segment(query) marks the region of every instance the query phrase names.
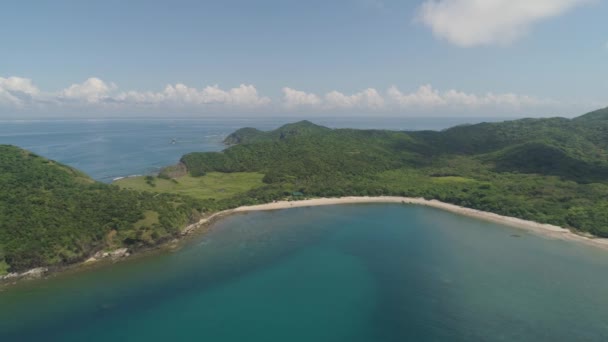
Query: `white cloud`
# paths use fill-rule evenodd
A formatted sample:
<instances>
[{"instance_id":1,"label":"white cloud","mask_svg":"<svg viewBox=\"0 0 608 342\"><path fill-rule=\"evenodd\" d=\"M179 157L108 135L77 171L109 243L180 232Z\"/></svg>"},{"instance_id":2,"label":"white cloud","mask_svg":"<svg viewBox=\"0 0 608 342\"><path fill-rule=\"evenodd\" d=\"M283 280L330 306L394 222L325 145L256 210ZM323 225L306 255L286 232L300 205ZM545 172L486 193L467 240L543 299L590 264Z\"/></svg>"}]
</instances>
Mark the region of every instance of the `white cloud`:
<instances>
[{"instance_id":1,"label":"white cloud","mask_svg":"<svg viewBox=\"0 0 608 342\"><path fill-rule=\"evenodd\" d=\"M201 105L225 105L241 107L247 107L251 106L255 107L269 104L272 101L267 97L261 97L254 86L242 84L238 87L227 90L220 89L218 85L208 86L202 89L196 89L180 83L173 85L167 85L162 92L140 92L134 91L124 92L115 97L115 101L129 104L176 105L188 105L192 106Z\"/></svg>"},{"instance_id":2,"label":"white cloud","mask_svg":"<svg viewBox=\"0 0 608 342\"><path fill-rule=\"evenodd\" d=\"M21 106L32 97L38 95L40 92L38 88L34 85L30 79L18 77L12 77L4 78L0 77L0 104L7 104L17 106Z\"/></svg>"},{"instance_id":3,"label":"white cloud","mask_svg":"<svg viewBox=\"0 0 608 342\"><path fill-rule=\"evenodd\" d=\"M39 89L35 86L33 84L31 80L26 78L17 77L13 77L5 78L0 77L0 89L2 89L11 92L18 92L30 95L35 95L39 93Z\"/></svg>"},{"instance_id":4,"label":"white cloud","mask_svg":"<svg viewBox=\"0 0 608 342\"><path fill-rule=\"evenodd\" d=\"M283 101L284 105L288 108L294 108L300 106L308 106L313 107L318 105L321 103L321 99L316 95L311 93L307 93L303 91L299 91L285 86L282 90L283 94Z\"/></svg>"},{"instance_id":5,"label":"white cloud","mask_svg":"<svg viewBox=\"0 0 608 342\"><path fill-rule=\"evenodd\" d=\"M51 110L61 107L61 112L70 108L87 110L91 112L98 110L105 114L112 110L122 111L143 110L158 108L196 110L211 107L219 112L231 108L247 110L267 106L272 102L270 98L259 95L257 89L252 85L241 84L240 86L225 90L216 85L206 87L199 89L180 84L168 85L161 91L127 91L119 92L116 84L92 77L81 83L75 83L62 90L54 92L40 92L29 79L16 77L0 78L0 108L15 108L28 109L33 111L46 110Z\"/></svg>"},{"instance_id":6,"label":"white cloud","mask_svg":"<svg viewBox=\"0 0 608 342\"><path fill-rule=\"evenodd\" d=\"M455 90L440 91L429 85L424 85L410 93L404 93L395 86L390 87L383 96L377 89L369 88L361 92L350 95L346 95L338 91L332 91L326 94L322 98L316 95L289 88L284 88L283 105L291 109L301 109L305 107L324 111L328 110L385 111L402 111L423 109L428 110L439 109L443 110L456 109L464 109L497 108L506 110L559 105L556 101L548 99L541 99L529 96L510 93L496 94L489 92L482 95Z\"/></svg>"},{"instance_id":7,"label":"white cloud","mask_svg":"<svg viewBox=\"0 0 608 342\"><path fill-rule=\"evenodd\" d=\"M495 93L475 94L453 89L442 91L436 89L429 85L424 85L410 92L403 92L395 86L389 88L385 91L369 88L349 95L336 90L320 95L286 87L282 89L282 98L276 101L259 94L255 86L244 84L228 89L223 89L216 85L196 88L180 83L168 85L161 91L119 91L116 85L94 77L55 92L45 92L38 89L30 79L16 77L0 78L0 117L3 108L16 109L23 113L30 112L63 113L71 111L82 113L141 113L145 114L178 113L218 113L231 112L246 113L261 112L270 114L288 110L313 114L346 113L392 113L396 114L417 112L462 113L478 110L488 110L492 112L513 113L541 109L546 111L565 105L556 101L511 93Z\"/></svg>"},{"instance_id":8,"label":"white cloud","mask_svg":"<svg viewBox=\"0 0 608 342\"><path fill-rule=\"evenodd\" d=\"M370 109L379 109L384 107L384 98L380 95L376 89L368 88L363 91L352 95L345 95L337 91L333 91L325 95L325 103L327 107L332 108L349 109L353 108Z\"/></svg>"},{"instance_id":9,"label":"white cloud","mask_svg":"<svg viewBox=\"0 0 608 342\"><path fill-rule=\"evenodd\" d=\"M289 109L304 108L320 110L360 109L371 110L376 110L384 107L385 102L383 98L376 89L368 88L360 92L351 95L347 95L336 90L329 92L322 97L315 94L302 91L287 87L282 89L283 93L283 106Z\"/></svg>"},{"instance_id":10,"label":"white cloud","mask_svg":"<svg viewBox=\"0 0 608 342\"><path fill-rule=\"evenodd\" d=\"M117 88L115 84L108 84L100 79L95 77L87 79L85 82L78 84L73 84L62 91L59 96L60 100L66 99L72 101L83 101L91 103L97 103L108 96L111 90L113 90Z\"/></svg>"},{"instance_id":11,"label":"white cloud","mask_svg":"<svg viewBox=\"0 0 608 342\"><path fill-rule=\"evenodd\" d=\"M533 24L544 19L560 15L573 8L594 1L592 0L425 0L419 9L418 19L432 30L437 37L443 38L456 45L464 47L493 44L508 44L519 38L527 32Z\"/></svg>"},{"instance_id":12,"label":"white cloud","mask_svg":"<svg viewBox=\"0 0 608 342\"><path fill-rule=\"evenodd\" d=\"M444 105L445 101L438 92L429 85L423 85L416 92L408 94L403 94L397 87L393 86L387 91L388 95L399 107L422 106L435 106Z\"/></svg>"},{"instance_id":13,"label":"white cloud","mask_svg":"<svg viewBox=\"0 0 608 342\"><path fill-rule=\"evenodd\" d=\"M390 87L387 93L391 101L400 108L409 108L413 107L422 108L455 107L474 109L482 107L488 107L514 109L525 107L530 107L550 105L557 105L556 101L548 99L540 99L529 96L510 93L496 94L490 92L483 95L471 94L455 90L449 90L442 92L435 89L430 85L423 85L414 92L406 94L402 93L396 86Z\"/></svg>"}]
</instances>

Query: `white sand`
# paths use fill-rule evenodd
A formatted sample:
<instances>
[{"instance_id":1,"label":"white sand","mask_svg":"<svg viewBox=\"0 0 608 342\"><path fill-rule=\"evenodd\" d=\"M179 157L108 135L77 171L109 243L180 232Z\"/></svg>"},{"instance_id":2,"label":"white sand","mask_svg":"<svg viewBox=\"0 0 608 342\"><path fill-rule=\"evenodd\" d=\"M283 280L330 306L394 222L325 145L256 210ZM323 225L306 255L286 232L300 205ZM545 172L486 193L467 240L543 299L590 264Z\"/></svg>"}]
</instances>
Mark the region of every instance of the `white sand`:
<instances>
[{"instance_id":1,"label":"white sand","mask_svg":"<svg viewBox=\"0 0 608 342\"><path fill-rule=\"evenodd\" d=\"M294 201L281 201L265 204L249 206L244 206L216 213L203 219L196 223L185 228L183 232L184 235L199 227L208 223L218 217L233 213L243 212L258 211L276 210L300 207L307 207L329 205L368 203L399 203L420 205L432 207L467 216L511 226L523 229L537 233L547 237L559 239L577 241L596 246L608 249L608 239L590 237L584 236L574 233L567 229L558 226L520 219L477 210L463 207L434 200L428 200L421 198L395 197L342 197L340 198L322 198Z\"/></svg>"},{"instance_id":2,"label":"white sand","mask_svg":"<svg viewBox=\"0 0 608 342\"><path fill-rule=\"evenodd\" d=\"M276 210L300 207L307 207L327 205L377 203L398 203L420 205L432 207L467 216L511 226L527 230L541 235L546 237L571 241L577 241L593 246L608 249L608 239L585 236L574 233L567 229L558 226L540 223L496 214L463 207L434 200L426 200L422 198L394 197L342 197L340 198L323 198L294 201L281 201L265 204L239 207L234 209L218 212L202 219L198 222L188 226L182 231L182 235L186 235L199 228L207 225L211 223L216 219L230 214L242 212ZM22 274L13 274L8 276L0 277L0 280L6 279L18 278L33 272L31 270Z\"/></svg>"}]
</instances>

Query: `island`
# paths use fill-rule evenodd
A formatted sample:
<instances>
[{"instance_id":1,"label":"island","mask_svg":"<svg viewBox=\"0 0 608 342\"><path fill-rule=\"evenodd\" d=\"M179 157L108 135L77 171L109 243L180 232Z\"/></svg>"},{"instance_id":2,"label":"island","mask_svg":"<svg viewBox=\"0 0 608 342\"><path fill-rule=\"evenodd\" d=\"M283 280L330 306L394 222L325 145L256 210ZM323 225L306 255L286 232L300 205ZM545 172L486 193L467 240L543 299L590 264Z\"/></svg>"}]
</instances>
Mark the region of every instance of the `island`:
<instances>
[{"instance_id":1,"label":"island","mask_svg":"<svg viewBox=\"0 0 608 342\"><path fill-rule=\"evenodd\" d=\"M122 255L164 244L177 238L228 210L259 210L255 205L276 203L262 208L288 207L296 203L307 205L341 203L330 199L345 198L347 203L382 200L434 205L445 209L464 208L467 214L486 212L497 216L529 221L559 229L567 229L588 238L608 236L608 108L570 119L562 118L524 119L494 123L462 125L441 131L409 131L333 129L305 121L285 125L269 132L244 127L226 137L227 148L221 152L199 152L183 155L178 164L164 168L156 175L120 179L112 184L103 184L68 166L44 158L14 146L0 145L0 277L42 267L51 270L105 256Z\"/></svg>"}]
</instances>

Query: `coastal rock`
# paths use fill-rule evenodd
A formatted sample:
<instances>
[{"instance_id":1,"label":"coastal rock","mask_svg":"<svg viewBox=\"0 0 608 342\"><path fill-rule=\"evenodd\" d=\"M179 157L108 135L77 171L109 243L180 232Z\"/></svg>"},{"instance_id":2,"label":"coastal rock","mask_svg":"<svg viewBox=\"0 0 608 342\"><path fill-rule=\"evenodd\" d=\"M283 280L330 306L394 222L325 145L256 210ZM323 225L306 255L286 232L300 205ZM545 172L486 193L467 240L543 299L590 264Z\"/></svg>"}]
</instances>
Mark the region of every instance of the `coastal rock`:
<instances>
[{"instance_id":1,"label":"coastal rock","mask_svg":"<svg viewBox=\"0 0 608 342\"><path fill-rule=\"evenodd\" d=\"M19 274L17 273L10 273L3 276L0 276L0 281L8 280L11 279L15 279L19 277Z\"/></svg>"},{"instance_id":2,"label":"coastal rock","mask_svg":"<svg viewBox=\"0 0 608 342\"><path fill-rule=\"evenodd\" d=\"M43 277L48 271L48 268L44 267L41 267L32 269L29 270L21 273L17 273L13 272L3 276L0 276L0 281L12 280L21 279L35 279Z\"/></svg>"},{"instance_id":3,"label":"coastal rock","mask_svg":"<svg viewBox=\"0 0 608 342\"><path fill-rule=\"evenodd\" d=\"M91 262L106 258L118 259L119 258L127 257L131 254L128 252L128 248L122 248L111 251L101 251L97 252L94 256L87 260L87 262Z\"/></svg>"},{"instance_id":4,"label":"coastal rock","mask_svg":"<svg viewBox=\"0 0 608 342\"><path fill-rule=\"evenodd\" d=\"M44 267L39 267L41 268L35 268L25 272L21 274L21 277L26 278L34 279L35 278L39 278L43 276L48 272L48 268Z\"/></svg>"}]
</instances>

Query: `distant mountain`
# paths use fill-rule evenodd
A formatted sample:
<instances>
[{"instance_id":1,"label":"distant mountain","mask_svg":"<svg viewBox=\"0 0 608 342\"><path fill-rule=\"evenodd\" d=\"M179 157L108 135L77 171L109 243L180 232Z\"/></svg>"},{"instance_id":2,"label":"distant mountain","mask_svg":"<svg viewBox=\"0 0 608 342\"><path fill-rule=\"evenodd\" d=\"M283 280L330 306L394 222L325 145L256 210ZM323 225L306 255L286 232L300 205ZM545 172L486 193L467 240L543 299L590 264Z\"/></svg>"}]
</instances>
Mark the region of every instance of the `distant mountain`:
<instances>
[{"instance_id":1,"label":"distant mountain","mask_svg":"<svg viewBox=\"0 0 608 342\"><path fill-rule=\"evenodd\" d=\"M299 136L308 136L327 132L332 129L318 125L306 120L298 122L284 125L277 129L272 131L266 132L253 128L242 128L229 135L224 141L227 144L242 144L262 141L266 141L286 139Z\"/></svg>"}]
</instances>

